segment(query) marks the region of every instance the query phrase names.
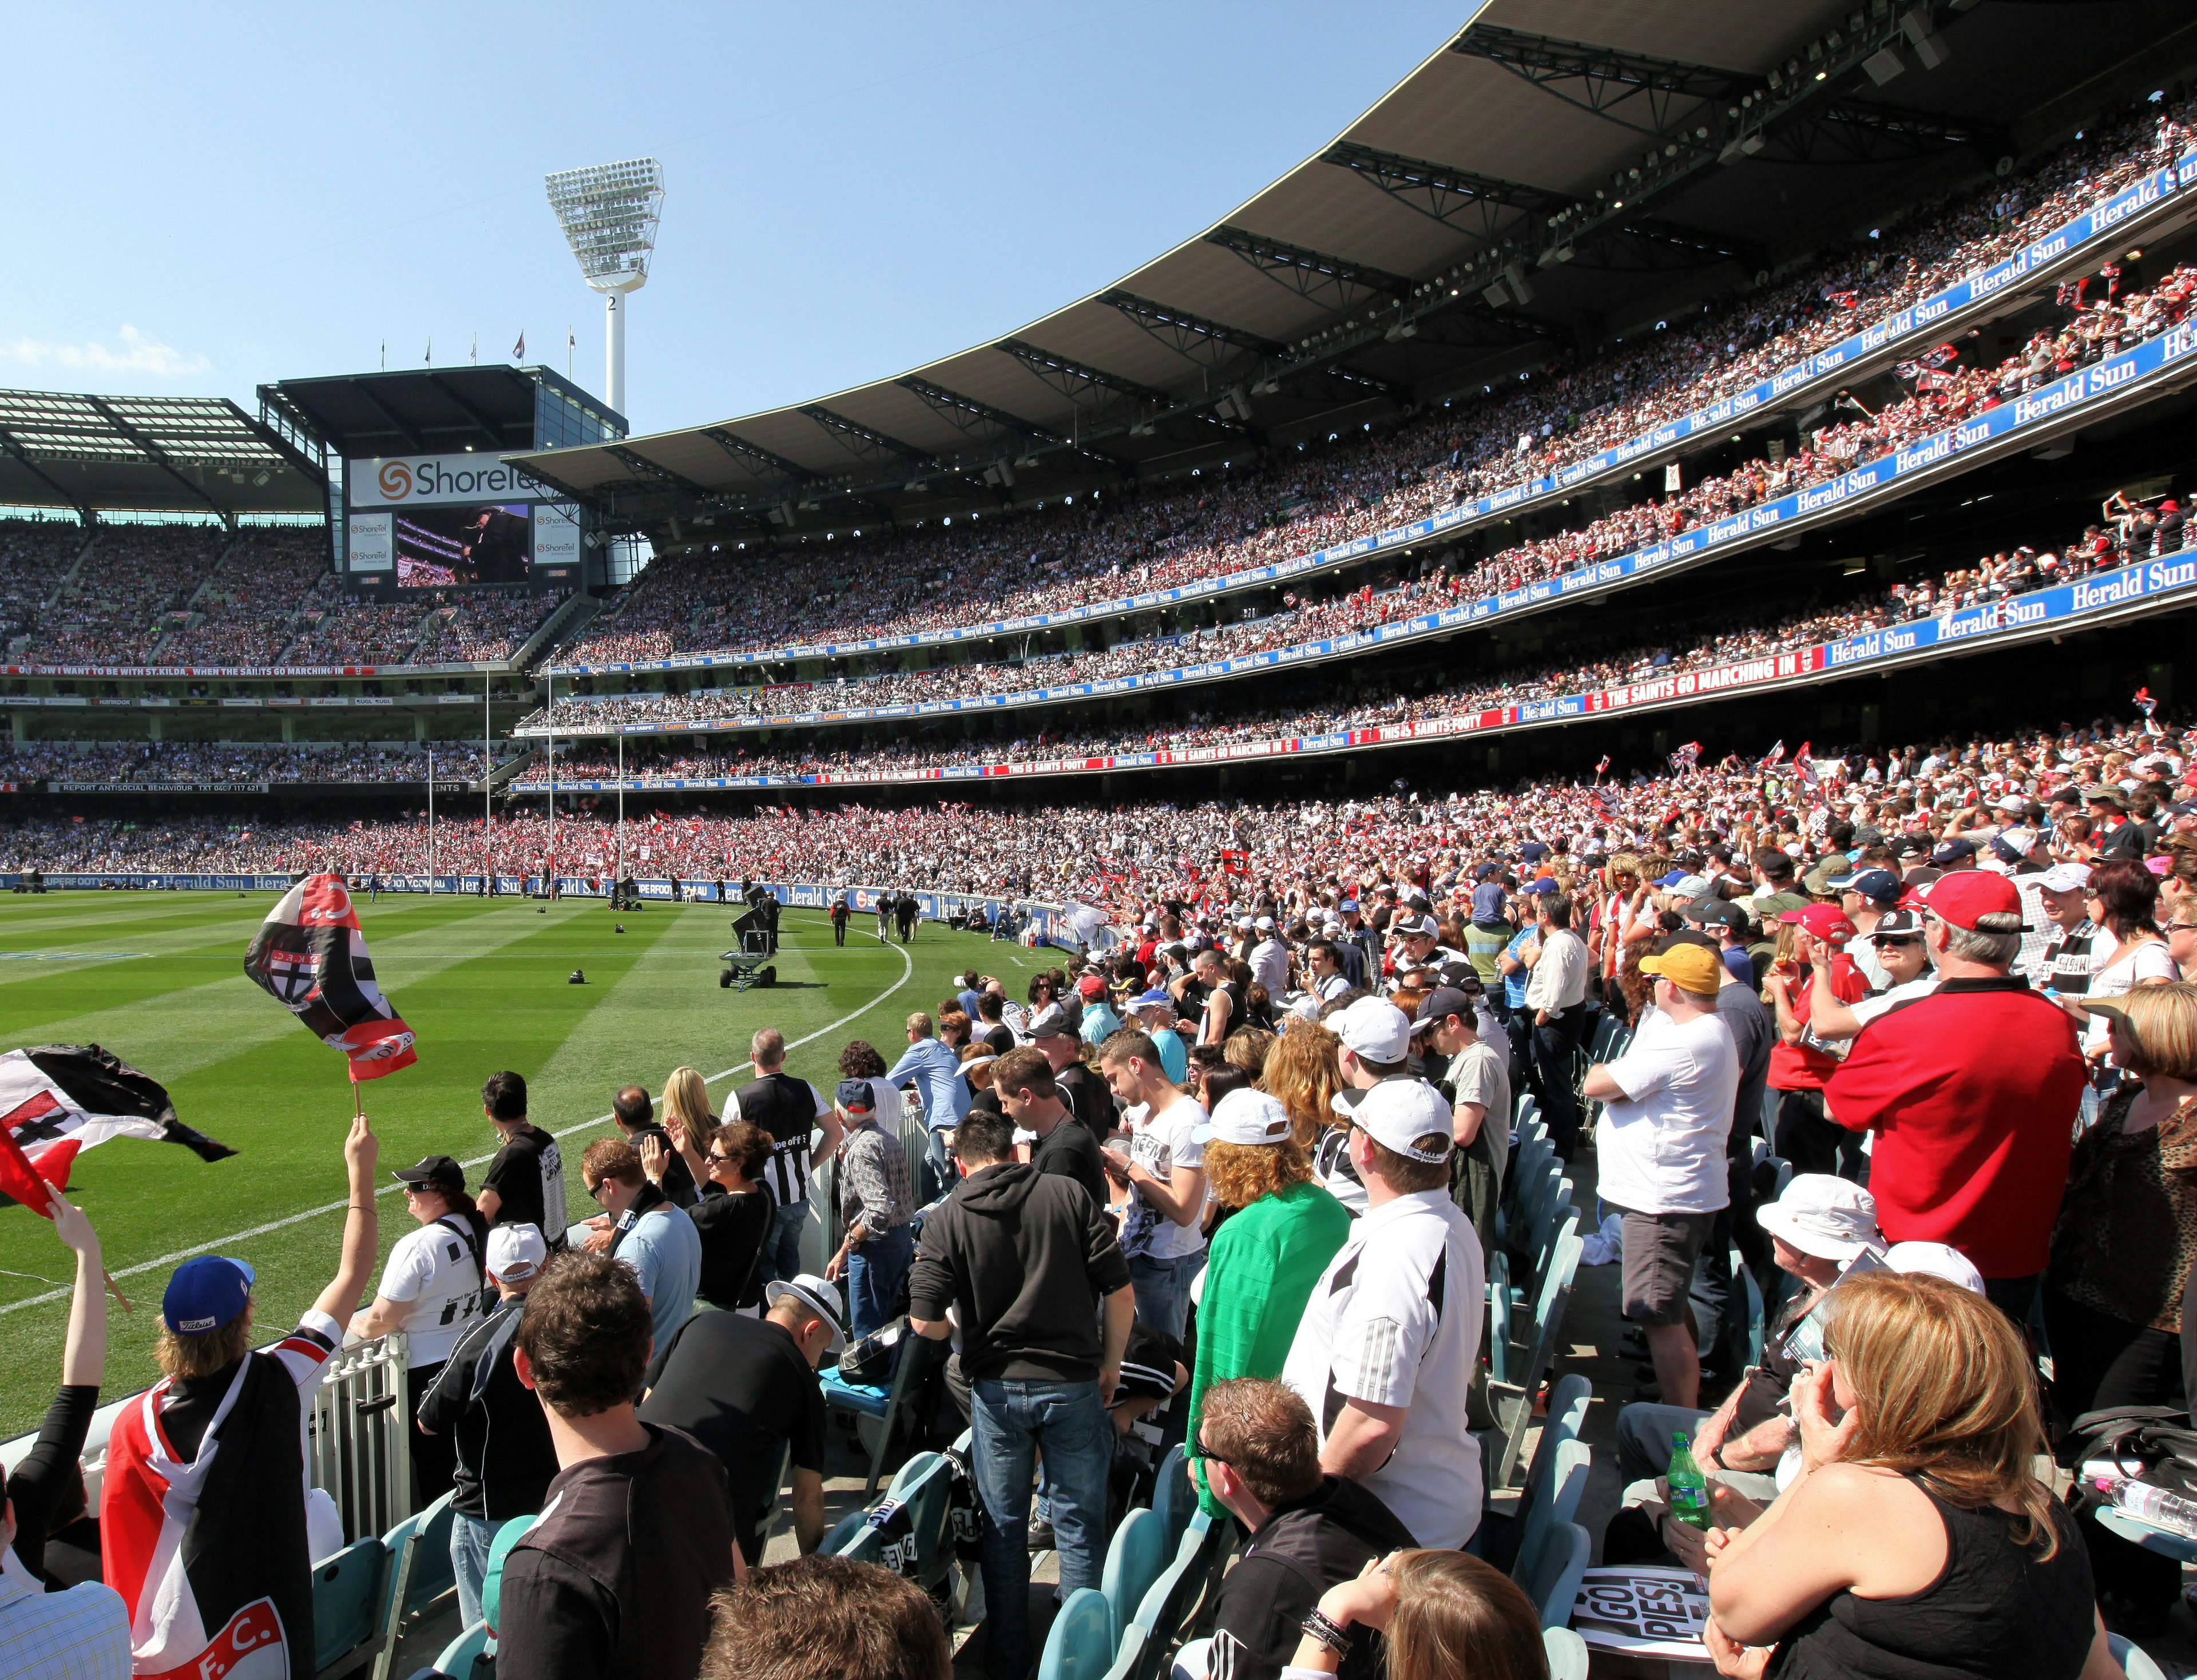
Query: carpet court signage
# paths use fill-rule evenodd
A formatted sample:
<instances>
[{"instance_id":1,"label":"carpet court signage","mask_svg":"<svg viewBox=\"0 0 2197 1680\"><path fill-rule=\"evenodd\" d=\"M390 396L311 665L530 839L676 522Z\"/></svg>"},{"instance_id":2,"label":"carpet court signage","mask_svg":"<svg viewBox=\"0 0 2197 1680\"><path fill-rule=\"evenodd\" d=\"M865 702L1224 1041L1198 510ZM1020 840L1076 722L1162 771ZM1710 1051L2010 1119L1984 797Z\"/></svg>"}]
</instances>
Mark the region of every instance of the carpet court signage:
<instances>
[{"instance_id":1,"label":"carpet court signage","mask_svg":"<svg viewBox=\"0 0 2197 1680\"><path fill-rule=\"evenodd\" d=\"M1527 480L1422 520L1278 563L1120 600L971 627L731 654L699 655L558 667L559 674L635 672L782 662L791 658L826 658L941 644L1068 625L1181 602L1336 565L1388 548L1406 546L1564 492L1692 438L1715 434L1763 407L1854 365L1903 339L1931 334L1959 313L2020 287L2033 275L2061 266L2197 182L2197 150L2191 150L1998 263L1982 269L1758 383L1550 475Z\"/></svg>"}]
</instances>

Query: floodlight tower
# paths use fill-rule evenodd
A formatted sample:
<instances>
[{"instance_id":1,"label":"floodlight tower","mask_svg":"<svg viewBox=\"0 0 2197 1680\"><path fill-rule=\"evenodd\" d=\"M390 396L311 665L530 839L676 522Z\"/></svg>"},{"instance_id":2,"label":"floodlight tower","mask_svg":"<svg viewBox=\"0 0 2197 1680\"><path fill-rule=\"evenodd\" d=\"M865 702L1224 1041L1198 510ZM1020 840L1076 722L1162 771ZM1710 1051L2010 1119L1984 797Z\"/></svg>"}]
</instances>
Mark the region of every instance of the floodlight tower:
<instances>
[{"instance_id":1,"label":"floodlight tower","mask_svg":"<svg viewBox=\"0 0 2197 1680\"><path fill-rule=\"evenodd\" d=\"M553 173L545 177L548 198L588 286L605 295L606 308L606 403L621 416L626 415L624 298L646 283L664 195L662 165L654 159L640 159Z\"/></svg>"}]
</instances>

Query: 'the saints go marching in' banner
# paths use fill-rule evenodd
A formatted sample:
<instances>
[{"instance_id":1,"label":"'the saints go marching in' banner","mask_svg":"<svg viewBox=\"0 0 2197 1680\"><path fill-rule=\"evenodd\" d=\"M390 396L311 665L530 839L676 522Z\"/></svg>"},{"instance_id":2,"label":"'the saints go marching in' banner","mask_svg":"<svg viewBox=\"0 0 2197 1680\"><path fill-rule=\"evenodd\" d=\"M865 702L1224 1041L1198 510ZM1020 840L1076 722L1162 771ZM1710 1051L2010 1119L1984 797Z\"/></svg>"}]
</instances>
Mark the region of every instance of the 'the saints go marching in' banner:
<instances>
[{"instance_id":1,"label":"'the saints go marching in' banner","mask_svg":"<svg viewBox=\"0 0 2197 1680\"><path fill-rule=\"evenodd\" d=\"M415 1062L414 1036L380 990L351 898L340 874L311 875L293 887L270 912L251 943L244 962L246 974L296 1014L322 1041L345 1052L354 1083L384 1075Z\"/></svg>"}]
</instances>

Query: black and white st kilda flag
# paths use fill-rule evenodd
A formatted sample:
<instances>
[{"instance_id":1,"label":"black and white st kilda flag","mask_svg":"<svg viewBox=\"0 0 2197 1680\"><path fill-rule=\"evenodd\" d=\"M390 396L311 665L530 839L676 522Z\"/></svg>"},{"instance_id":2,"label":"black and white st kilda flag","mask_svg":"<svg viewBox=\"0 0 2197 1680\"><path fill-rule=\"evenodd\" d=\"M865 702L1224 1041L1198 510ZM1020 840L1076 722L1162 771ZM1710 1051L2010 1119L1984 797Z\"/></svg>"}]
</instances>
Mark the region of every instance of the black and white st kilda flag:
<instances>
[{"instance_id":1,"label":"black and white st kilda flag","mask_svg":"<svg viewBox=\"0 0 2197 1680\"><path fill-rule=\"evenodd\" d=\"M66 1187L73 1158L82 1150L119 1136L181 1144L207 1161L221 1159L236 1151L179 1122L165 1088L98 1046L52 1045L0 1053L0 1126L41 1179L56 1187ZM13 1184L0 1179L0 1190L14 1190Z\"/></svg>"},{"instance_id":2,"label":"black and white st kilda flag","mask_svg":"<svg viewBox=\"0 0 2197 1680\"><path fill-rule=\"evenodd\" d=\"M270 913L247 948L245 973L293 1012L322 1040L345 1053L353 1082L382 1076L415 1062L414 1037L379 988L351 898L339 874L311 875L294 886Z\"/></svg>"}]
</instances>

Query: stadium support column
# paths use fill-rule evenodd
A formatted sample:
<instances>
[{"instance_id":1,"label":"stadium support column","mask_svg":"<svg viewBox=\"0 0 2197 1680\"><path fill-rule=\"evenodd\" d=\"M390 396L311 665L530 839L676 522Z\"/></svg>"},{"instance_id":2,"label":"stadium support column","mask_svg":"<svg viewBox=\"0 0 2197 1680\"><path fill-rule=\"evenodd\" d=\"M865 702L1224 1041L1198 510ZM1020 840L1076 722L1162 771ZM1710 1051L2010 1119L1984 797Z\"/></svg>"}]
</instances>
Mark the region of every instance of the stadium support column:
<instances>
[{"instance_id":1,"label":"stadium support column","mask_svg":"<svg viewBox=\"0 0 2197 1680\"><path fill-rule=\"evenodd\" d=\"M427 750L427 892L432 896L435 890L434 819L435 772L432 747Z\"/></svg>"},{"instance_id":2,"label":"stadium support column","mask_svg":"<svg viewBox=\"0 0 2197 1680\"><path fill-rule=\"evenodd\" d=\"M606 293L606 399L611 408L622 416L626 413L625 367L626 357L624 295L617 292Z\"/></svg>"},{"instance_id":3,"label":"stadium support column","mask_svg":"<svg viewBox=\"0 0 2197 1680\"><path fill-rule=\"evenodd\" d=\"M614 883L623 879L623 800L625 787L625 774L623 762L623 739L622 731L616 735L617 750L617 814L615 826L615 864L613 879Z\"/></svg>"}]
</instances>

